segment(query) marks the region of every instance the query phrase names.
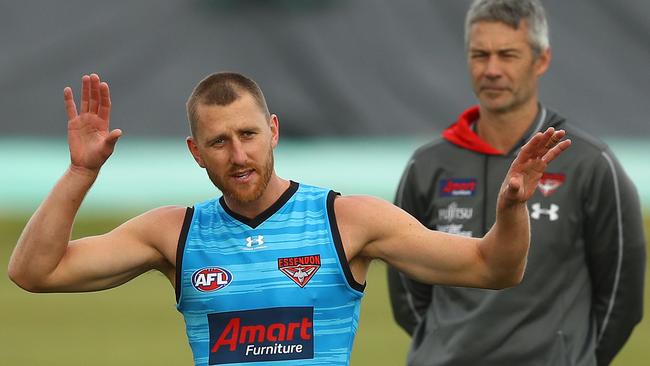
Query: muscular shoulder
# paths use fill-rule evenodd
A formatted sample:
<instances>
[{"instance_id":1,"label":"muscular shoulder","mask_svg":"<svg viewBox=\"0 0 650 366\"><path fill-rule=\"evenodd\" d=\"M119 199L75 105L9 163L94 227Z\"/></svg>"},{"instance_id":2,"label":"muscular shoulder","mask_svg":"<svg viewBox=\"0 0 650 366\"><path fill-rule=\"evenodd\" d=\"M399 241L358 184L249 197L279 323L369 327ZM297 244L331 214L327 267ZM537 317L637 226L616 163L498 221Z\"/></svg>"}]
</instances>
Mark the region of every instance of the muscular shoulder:
<instances>
[{"instance_id":1,"label":"muscular shoulder","mask_svg":"<svg viewBox=\"0 0 650 366\"><path fill-rule=\"evenodd\" d=\"M140 221L144 225L148 227L152 227L164 225L167 226L176 224L181 225L184 219L187 208L179 206L162 206L164 207L159 207L146 212L133 219Z\"/></svg>"},{"instance_id":2,"label":"muscular shoulder","mask_svg":"<svg viewBox=\"0 0 650 366\"><path fill-rule=\"evenodd\" d=\"M407 229L414 226L419 226L418 222L400 208L384 200L369 196L343 196L336 198L334 206L338 224L345 243L347 238L347 244L353 247L356 253L361 253L368 243L390 236L401 230Z\"/></svg>"},{"instance_id":3,"label":"muscular shoulder","mask_svg":"<svg viewBox=\"0 0 650 366\"><path fill-rule=\"evenodd\" d=\"M374 216L394 206L390 203L376 197L359 195L350 195L348 196L339 196L335 199L334 206L337 220L340 224L357 223L361 223L370 220L372 216Z\"/></svg>"}]
</instances>

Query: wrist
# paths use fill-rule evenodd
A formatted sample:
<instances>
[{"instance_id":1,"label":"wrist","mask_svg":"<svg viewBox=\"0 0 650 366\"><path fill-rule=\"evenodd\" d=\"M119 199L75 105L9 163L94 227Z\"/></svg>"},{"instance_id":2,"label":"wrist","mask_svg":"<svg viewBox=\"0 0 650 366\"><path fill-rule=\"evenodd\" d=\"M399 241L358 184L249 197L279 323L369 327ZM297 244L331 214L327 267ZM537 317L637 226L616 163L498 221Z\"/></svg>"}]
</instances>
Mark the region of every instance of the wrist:
<instances>
[{"instance_id":1,"label":"wrist","mask_svg":"<svg viewBox=\"0 0 650 366\"><path fill-rule=\"evenodd\" d=\"M70 164L68 171L71 174L85 179L89 179L93 181L96 179L99 173L99 169L91 169L74 165L75 164Z\"/></svg>"},{"instance_id":2,"label":"wrist","mask_svg":"<svg viewBox=\"0 0 650 366\"><path fill-rule=\"evenodd\" d=\"M513 220L518 221L523 218L528 219L528 214L527 201L517 201L511 200L507 201L504 199L497 205L496 216L498 221L504 220L509 221Z\"/></svg>"}]
</instances>

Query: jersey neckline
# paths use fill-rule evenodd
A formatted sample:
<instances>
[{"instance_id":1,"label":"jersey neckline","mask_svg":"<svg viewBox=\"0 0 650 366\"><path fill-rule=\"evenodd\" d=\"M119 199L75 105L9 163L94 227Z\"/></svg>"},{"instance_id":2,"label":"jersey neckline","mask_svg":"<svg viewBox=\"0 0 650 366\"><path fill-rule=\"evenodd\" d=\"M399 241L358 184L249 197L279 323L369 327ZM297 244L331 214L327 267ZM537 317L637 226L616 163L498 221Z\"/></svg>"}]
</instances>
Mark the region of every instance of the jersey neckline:
<instances>
[{"instance_id":1,"label":"jersey neckline","mask_svg":"<svg viewBox=\"0 0 650 366\"><path fill-rule=\"evenodd\" d=\"M268 208L254 218L248 218L233 211L228 207L223 196L219 198L219 202L224 211L234 219L254 229L260 225L284 206L300 187L298 183L290 180L290 184L286 191Z\"/></svg>"}]
</instances>

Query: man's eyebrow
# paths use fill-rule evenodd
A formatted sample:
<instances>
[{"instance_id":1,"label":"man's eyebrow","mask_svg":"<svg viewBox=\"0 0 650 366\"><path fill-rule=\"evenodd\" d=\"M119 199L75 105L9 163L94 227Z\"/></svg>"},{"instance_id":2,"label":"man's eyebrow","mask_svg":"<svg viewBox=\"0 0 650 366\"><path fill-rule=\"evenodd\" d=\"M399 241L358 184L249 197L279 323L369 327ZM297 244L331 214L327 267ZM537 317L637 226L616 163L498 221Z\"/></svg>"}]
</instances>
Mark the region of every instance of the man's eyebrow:
<instances>
[{"instance_id":1,"label":"man's eyebrow","mask_svg":"<svg viewBox=\"0 0 650 366\"><path fill-rule=\"evenodd\" d=\"M509 48L498 49L497 52L502 53L513 52L520 53L521 51L521 50L516 48L508 47Z\"/></svg>"},{"instance_id":2,"label":"man's eyebrow","mask_svg":"<svg viewBox=\"0 0 650 366\"><path fill-rule=\"evenodd\" d=\"M228 135L224 133L222 133L211 137L207 139L207 144L209 145L219 140L223 140L228 138Z\"/></svg>"},{"instance_id":3,"label":"man's eyebrow","mask_svg":"<svg viewBox=\"0 0 650 366\"><path fill-rule=\"evenodd\" d=\"M261 129L259 126L255 125L251 126L244 126L238 129L237 131L241 133L242 132L252 131L255 132L260 131Z\"/></svg>"},{"instance_id":4,"label":"man's eyebrow","mask_svg":"<svg viewBox=\"0 0 650 366\"><path fill-rule=\"evenodd\" d=\"M509 47L501 48L495 50L491 50L486 48L478 47L474 46L476 47L470 47L469 51L472 52L481 52L485 53L494 52L500 53L507 52L521 52L521 50L517 48L513 47Z\"/></svg>"}]
</instances>

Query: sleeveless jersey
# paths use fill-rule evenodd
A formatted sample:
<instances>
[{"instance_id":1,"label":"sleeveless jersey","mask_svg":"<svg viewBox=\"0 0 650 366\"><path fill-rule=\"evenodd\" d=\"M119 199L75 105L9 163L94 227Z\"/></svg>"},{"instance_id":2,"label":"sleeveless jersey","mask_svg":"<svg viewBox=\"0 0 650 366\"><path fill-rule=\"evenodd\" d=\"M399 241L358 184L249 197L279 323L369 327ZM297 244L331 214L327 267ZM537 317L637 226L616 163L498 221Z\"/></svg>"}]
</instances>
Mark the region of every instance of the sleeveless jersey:
<instances>
[{"instance_id":1,"label":"sleeveless jersey","mask_svg":"<svg viewBox=\"0 0 650 366\"><path fill-rule=\"evenodd\" d=\"M334 214L335 192L292 182L290 186L274 205L254 219L248 219L230 211L223 198L202 202L187 210L177 252L176 283L177 308L183 314L188 338L196 365L348 365L359 316L360 303L365 285L358 284L352 276L343 249Z\"/></svg>"}]
</instances>

